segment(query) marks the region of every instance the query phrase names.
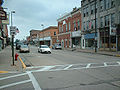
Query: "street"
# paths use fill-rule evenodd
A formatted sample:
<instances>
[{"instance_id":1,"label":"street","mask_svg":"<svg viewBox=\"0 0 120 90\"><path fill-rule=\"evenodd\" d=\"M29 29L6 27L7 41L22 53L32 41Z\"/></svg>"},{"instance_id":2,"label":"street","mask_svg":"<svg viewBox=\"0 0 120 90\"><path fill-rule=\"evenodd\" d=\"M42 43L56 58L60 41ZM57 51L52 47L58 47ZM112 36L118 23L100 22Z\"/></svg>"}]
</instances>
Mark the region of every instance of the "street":
<instances>
[{"instance_id":1,"label":"street","mask_svg":"<svg viewBox=\"0 0 120 90\"><path fill-rule=\"evenodd\" d=\"M75 51L65 50L52 50L52 53L50 54L44 54L38 53L37 49L38 48L34 46L30 46L30 53L19 53L20 56L26 65L28 66L24 72L16 72L4 74L0 74L0 89L7 90L120 90L120 58L118 57L108 56L96 54L86 53L79 52Z\"/></svg>"}]
</instances>

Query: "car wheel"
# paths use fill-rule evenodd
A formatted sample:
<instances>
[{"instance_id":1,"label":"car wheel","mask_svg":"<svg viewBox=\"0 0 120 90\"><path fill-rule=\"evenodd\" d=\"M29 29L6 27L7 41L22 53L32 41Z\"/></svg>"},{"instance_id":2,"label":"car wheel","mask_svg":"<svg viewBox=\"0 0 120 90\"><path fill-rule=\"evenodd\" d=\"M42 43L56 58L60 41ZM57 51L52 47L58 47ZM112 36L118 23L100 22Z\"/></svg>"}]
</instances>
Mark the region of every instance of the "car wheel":
<instances>
[{"instance_id":1,"label":"car wheel","mask_svg":"<svg viewBox=\"0 0 120 90\"><path fill-rule=\"evenodd\" d=\"M49 54L51 54L50 50L48 53Z\"/></svg>"}]
</instances>

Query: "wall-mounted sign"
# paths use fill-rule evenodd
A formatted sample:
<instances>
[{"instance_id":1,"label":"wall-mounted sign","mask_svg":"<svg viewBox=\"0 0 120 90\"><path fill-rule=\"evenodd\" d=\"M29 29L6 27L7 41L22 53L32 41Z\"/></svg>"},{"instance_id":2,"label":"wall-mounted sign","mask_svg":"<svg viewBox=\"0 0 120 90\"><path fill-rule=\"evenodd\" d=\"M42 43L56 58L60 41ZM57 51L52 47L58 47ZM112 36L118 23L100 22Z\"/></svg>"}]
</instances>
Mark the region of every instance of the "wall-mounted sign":
<instances>
[{"instance_id":1,"label":"wall-mounted sign","mask_svg":"<svg viewBox=\"0 0 120 90\"><path fill-rule=\"evenodd\" d=\"M5 11L0 9L0 20L6 20L7 18L6 12Z\"/></svg>"}]
</instances>

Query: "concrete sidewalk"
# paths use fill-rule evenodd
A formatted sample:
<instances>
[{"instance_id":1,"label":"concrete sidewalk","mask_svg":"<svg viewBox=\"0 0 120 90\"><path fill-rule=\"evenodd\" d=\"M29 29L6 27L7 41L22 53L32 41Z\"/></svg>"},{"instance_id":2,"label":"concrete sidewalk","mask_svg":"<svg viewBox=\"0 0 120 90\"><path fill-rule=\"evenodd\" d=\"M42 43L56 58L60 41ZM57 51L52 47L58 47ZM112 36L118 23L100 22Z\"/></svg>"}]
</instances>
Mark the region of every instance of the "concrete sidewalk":
<instances>
[{"instance_id":1,"label":"concrete sidewalk","mask_svg":"<svg viewBox=\"0 0 120 90\"><path fill-rule=\"evenodd\" d=\"M0 52L0 73L3 73L7 71L14 71L12 72L17 71L19 71L21 68L19 61L16 61L14 62L15 64L13 67L12 63L13 65L12 61L13 63L12 58L12 53L11 46L7 46L6 48L1 51Z\"/></svg>"},{"instance_id":2,"label":"concrete sidewalk","mask_svg":"<svg viewBox=\"0 0 120 90\"><path fill-rule=\"evenodd\" d=\"M118 52L108 51L104 51L100 50L96 52L95 51L94 49L83 49L75 48L77 49L68 48L64 50L76 51L79 52L88 53L99 54L103 55L112 56L120 57L120 51Z\"/></svg>"}]
</instances>

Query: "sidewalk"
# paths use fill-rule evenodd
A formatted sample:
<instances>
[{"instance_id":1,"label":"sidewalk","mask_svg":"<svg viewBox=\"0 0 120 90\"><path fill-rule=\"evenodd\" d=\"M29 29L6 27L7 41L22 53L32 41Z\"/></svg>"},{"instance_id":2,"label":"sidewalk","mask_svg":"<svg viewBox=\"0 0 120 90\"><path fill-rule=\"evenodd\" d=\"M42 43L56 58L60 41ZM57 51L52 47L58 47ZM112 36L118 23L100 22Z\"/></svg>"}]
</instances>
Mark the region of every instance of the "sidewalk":
<instances>
[{"instance_id":1,"label":"sidewalk","mask_svg":"<svg viewBox=\"0 0 120 90\"><path fill-rule=\"evenodd\" d=\"M15 65L13 67L12 63L13 65L12 61L13 63L12 58L12 51L10 46L7 46L6 48L1 51L0 52L0 73L2 73L3 71L3 73L7 71L13 71L13 72L15 71L19 71L20 70L20 66L17 61L15 61Z\"/></svg>"},{"instance_id":2,"label":"sidewalk","mask_svg":"<svg viewBox=\"0 0 120 90\"><path fill-rule=\"evenodd\" d=\"M95 52L94 48L93 50L91 49L81 49L77 48L77 49L68 48L65 50L75 51L79 52L88 53L99 54L103 55L112 56L120 57L120 51L118 52L107 51L103 51L101 50L100 52L100 50L96 52Z\"/></svg>"}]
</instances>

